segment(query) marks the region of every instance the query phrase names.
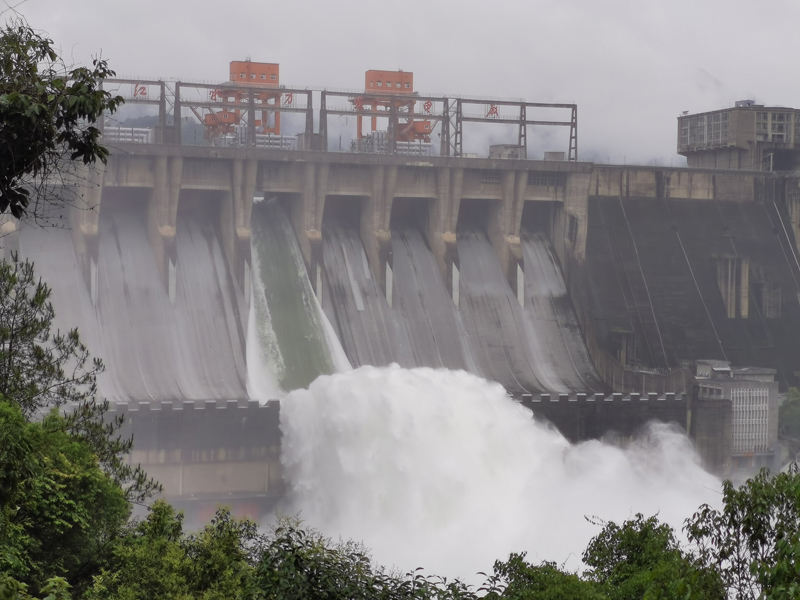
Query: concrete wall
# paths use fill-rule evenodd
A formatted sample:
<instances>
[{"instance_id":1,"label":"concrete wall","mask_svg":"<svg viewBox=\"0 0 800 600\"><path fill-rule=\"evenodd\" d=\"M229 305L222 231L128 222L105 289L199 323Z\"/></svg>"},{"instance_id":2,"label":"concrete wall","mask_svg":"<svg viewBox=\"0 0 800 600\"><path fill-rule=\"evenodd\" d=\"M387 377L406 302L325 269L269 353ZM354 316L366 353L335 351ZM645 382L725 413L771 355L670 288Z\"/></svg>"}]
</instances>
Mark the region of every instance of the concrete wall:
<instances>
[{"instance_id":1,"label":"concrete wall","mask_svg":"<svg viewBox=\"0 0 800 600\"><path fill-rule=\"evenodd\" d=\"M306 265L313 283L321 257L322 220L327 196L349 196L361 199L361 236L371 268L381 283L391 250L391 210L394 197L429 199L428 241L446 281L455 257L455 232L461 198L494 201L488 233L510 282L515 284L515 265L521 258L519 231L524 202L551 201L563 203L567 212L577 220L577 235L569 248L579 260L583 259L588 222L587 199L591 165L583 163L488 159L423 158L340 153L120 144L120 151L111 156L107 167L94 175L90 214L74 213L75 246L81 259L89 263L103 196L114 188L136 188L148 192L148 228L150 241L167 286L168 263L174 256L175 220L180 199L191 192L215 192L222 195L220 222L222 243L240 287L245 290L249 259L250 217L254 192L285 198Z\"/></svg>"},{"instance_id":2,"label":"concrete wall","mask_svg":"<svg viewBox=\"0 0 800 600\"><path fill-rule=\"evenodd\" d=\"M571 441L576 442L589 439L598 439L611 432L626 438L633 438L647 422L654 420L678 423L685 431L687 423L687 402L681 395L659 396L657 394L625 396L621 394L605 395L600 394L592 395L580 394L572 397L565 395L523 396L522 403L538 417L545 419L555 425L561 433Z\"/></svg>"},{"instance_id":3,"label":"concrete wall","mask_svg":"<svg viewBox=\"0 0 800 600\"><path fill-rule=\"evenodd\" d=\"M625 446L640 434L647 423L657 421L675 424L689 433L705 468L719 475L728 475L731 467L731 402L726 400L712 401L691 401L691 395L652 393L648 395L633 394L624 396L620 393L611 395L597 394L522 396L522 405L531 410L537 418L550 422L568 439L574 443L589 439L603 439Z\"/></svg>"},{"instance_id":4,"label":"concrete wall","mask_svg":"<svg viewBox=\"0 0 800 600\"><path fill-rule=\"evenodd\" d=\"M148 474L163 485L163 496L178 507L186 510L189 520L206 521L220 503L231 506L239 516L268 517L285 491L280 456L280 404L275 400L263 405L251 400L202 402L148 402L111 404L108 417L124 414L125 420L121 435L134 435L134 450L129 457L129 463L141 465Z\"/></svg>"},{"instance_id":5,"label":"concrete wall","mask_svg":"<svg viewBox=\"0 0 800 600\"><path fill-rule=\"evenodd\" d=\"M733 364L777 368L781 388L797 383L796 372L800 371L800 307L796 300L800 270L795 260L796 244L792 228L780 225L791 222L783 200L763 193L750 203L734 195L732 200L717 198L709 201L671 198L594 197L589 200L589 229L586 263L570 272L570 289L590 351L601 375L608 377L609 373L602 365L614 362L600 357L603 352L620 361L620 339L630 338L634 352L625 356L626 366L665 370L679 369L681 362L703 357L730 360ZM719 268L737 259L748 276L734 289L741 297L735 306L727 302L720 285ZM766 310L764 289L771 286L779 290L779 305Z\"/></svg>"},{"instance_id":6,"label":"concrete wall","mask_svg":"<svg viewBox=\"0 0 800 600\"><path fill-rule=\"evenodd\" d=\"M731 451L732 445L732 413L730 400L723 399L713 400L705 399L692 401L690 421L690 435L693 440L698 453L702 457L704 467L713 473L724 476L728 476L732 469Z\"/></svg>"},{"instance_id":7,"label":"concrete wall","mask_svg":"<svg viewBox=\"0 0 800 600\"><path fill-rule=\"evenodd\" d=\"M772 179L771 175L761 175L749 172L733 172L721 170L677 169L670 168L606 166L594 165L589 195L597 196L652 198L677 198L698 200L755 201L757 197L756 180L768 178Z\"/></svg>"}]
</instances>

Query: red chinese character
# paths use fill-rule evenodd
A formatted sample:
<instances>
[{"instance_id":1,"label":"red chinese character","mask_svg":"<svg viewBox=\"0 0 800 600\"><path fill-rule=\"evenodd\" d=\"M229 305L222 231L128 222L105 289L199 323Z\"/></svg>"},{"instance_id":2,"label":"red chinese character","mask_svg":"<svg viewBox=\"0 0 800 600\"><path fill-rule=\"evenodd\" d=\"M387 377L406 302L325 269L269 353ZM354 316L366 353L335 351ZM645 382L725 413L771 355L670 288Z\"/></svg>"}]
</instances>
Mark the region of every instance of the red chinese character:
<instances>
[{"instance_id":1,"label":"red chinese character","mask_svg":"<svg viewBox=\"0 0 800 600\"><path fill-rule=\"evenodd\" d=\"M428 100L424 102L423 107L424 111L429 114L433 105L432 101Z\"/></svg>"},{"instance_id":2,"label":"red chinese character","mask_svg":"<svg viewBox=\"0 0 800 600\"><path fill-rule=\"evenodd\" d=\"M289 93L285 95L284 106L285 104L285 106L294 104L293 103L293 93Z\"/></svg>"},{"instance_id":3,"label":"red chinese character","mask_svg":"<svg viewBox=\"0 0 800 600\"><path fill-rule=\"evenodd\" d=\"M499 117L499 114L497 105L491 104L486 116L489 117Z\"/></svg>"},{"instance_id":4,"label":"red chinese character","mask_svg":"<svg viewBox=\"0 0 800 600\"><path fill-rule=\"evenodd\" d=\"M143 85L134 84L134 89L133 96L134 98L141 97L146 97L147 95L147 88Z\"/></svg>"},{"instance_id":5,"label":"red chinese character","mask_svg":"<svg viewBox=\"0 0 800 600\"><path fill-rule=\"evenodd\" d=\"M363 110L363 98L361 97L356 97L354 100L354 106L357 111L359 111Z\"/></svg>"}]
</instances>

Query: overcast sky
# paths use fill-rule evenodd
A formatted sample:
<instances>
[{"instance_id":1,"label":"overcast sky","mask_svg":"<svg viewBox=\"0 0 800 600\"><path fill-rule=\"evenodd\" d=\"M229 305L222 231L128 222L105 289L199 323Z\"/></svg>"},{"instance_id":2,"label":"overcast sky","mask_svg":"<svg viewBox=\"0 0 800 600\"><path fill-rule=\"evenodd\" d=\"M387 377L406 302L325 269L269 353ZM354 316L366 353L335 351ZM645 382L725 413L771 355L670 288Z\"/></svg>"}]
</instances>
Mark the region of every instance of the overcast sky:
<instances>
[{"instance_id":1,"label":"overcast sky","mask_svg":"<svg viewBox=\"0 0 800 600\"><path fill-rule=\"evenodd\" d=\"M676 116L683 111L699 112L733 105L734 100L751 99L770 105L799 106L800 79L793 64L800 53L800 2L790 0L408 0L389 2L382 0L224 0L28 0L18 8L32 26L48 33L68 57L83 63L101 51L120 76L145 76L211 80L226 80L229 61L250 57L255 61L280 63L282 84L350 88L363 87L365 69L402 69L414 72L415 87L418 91L523 98L533 102L573 102L578 104L580 159L617 163L683 164L676 152Z\"/></svg>"}]
</instances>

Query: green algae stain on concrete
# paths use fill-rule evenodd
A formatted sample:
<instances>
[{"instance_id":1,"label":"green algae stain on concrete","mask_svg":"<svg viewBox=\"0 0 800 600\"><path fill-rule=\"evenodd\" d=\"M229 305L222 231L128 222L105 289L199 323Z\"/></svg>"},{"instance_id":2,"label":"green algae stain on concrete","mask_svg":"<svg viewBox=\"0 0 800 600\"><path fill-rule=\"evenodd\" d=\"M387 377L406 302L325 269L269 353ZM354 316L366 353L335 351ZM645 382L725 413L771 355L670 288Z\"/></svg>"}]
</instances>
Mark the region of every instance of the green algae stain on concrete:
<instances>
[{"instance_id":1,"label":"green algae stain on concrete","mask_svg":"<svg viewBox=\"0 0 800 600\"><path fill-rule=\"evenodd\" d=\"M320 375L334 373L334 364L322 321L295 237L287 217L278 204L273 202L258 202L253 206L252 221L253 306L255 312L257 336L264 361L274 373L281 388L285 391L304 388Z\"/></svg>"}]
</instances>

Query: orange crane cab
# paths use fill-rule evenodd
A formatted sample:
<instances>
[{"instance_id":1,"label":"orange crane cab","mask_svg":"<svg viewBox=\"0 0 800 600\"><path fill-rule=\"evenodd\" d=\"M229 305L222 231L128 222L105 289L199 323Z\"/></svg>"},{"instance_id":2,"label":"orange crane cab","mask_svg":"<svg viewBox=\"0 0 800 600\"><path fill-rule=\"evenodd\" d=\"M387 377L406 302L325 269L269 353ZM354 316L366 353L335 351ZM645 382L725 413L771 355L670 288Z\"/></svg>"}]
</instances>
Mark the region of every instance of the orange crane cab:
<instances>
[{"instance_id":1,"label":"orange crane cab","mask_svg":"<svg viewBox=\"0 0 800 600\"><path fill-rule=\"evenodd\" d=\"M366 110L372 113L387 112L393 107L404 121L398 123L396 141L412 142L417 141L430 142L430 136L434 126L430 121L416 120L408 116L414 113L416 99L402 97L415 95L413 81L413 73L404 71L368 70L365 74L365 96L353 98L354 107L358 110ZM362 116L360 113L357 117L357 137L360 139L364 137L362 125ZM371 132L375 132L377 128L377 116L371 116ZM376 98L371 95L393 96L398 98Z\"/></svg>"},{"instance_id":2,"label":"orange crane cab","mask_svg":"<svg viewBox=\"0 0 800 600\"><path fill-rule=\"evenodd\" d=\"M281 93L279 89L279 65L274 63L264 63L248 61L230 61L229 84L210 91L210 101L241 106L242 108L225 107L218 111L205 114L203 121L206 128L206 136L211 139L227 134L233 134L237 125L241 125L242 115L247 109L252 90L246 88L261 88L252 95L259 108L254 125L259 133L280 135L280 113L267 107L279 105Z\"/></svg>"}]
</instances>

